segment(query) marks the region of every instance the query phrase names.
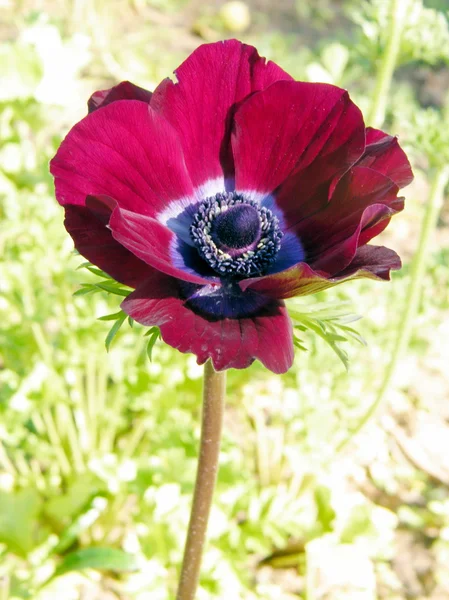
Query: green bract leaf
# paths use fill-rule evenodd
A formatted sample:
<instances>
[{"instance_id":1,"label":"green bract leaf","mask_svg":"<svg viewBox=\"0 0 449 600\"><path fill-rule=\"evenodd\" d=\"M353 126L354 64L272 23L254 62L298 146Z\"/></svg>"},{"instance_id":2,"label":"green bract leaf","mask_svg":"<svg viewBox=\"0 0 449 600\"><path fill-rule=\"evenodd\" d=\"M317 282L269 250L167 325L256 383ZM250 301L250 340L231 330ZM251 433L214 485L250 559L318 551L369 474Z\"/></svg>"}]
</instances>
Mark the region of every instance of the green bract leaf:
<instances>
[{"instance_id":1,"label":"green bract leaf","mask_svg":"<svg viewBox=\"0 0 449 600\"><path fill-rule=\"evenodd\" d=\"M104 272L99 269L94 267L88 266L87 269L88 270L95 275L96 275L103 278L109 278Z\"/></svg>"},{"instance_id":2,"label":"green bract leaf","mask_svg":"<svg viewBox=\"0 0 449 600\"><path fill-rule=\"evenodd\" d=\"M87 283L81 284L81 289L76 291L73 295L78 296L85 295L91 293L97 293L101 291L105 291L108 293L125 297L129 295L132 290L129 288L125 287L118 283L115 282L111 281L95 283L96 284Z\"/></svg>"},{"instance_id":3,"label":"green bract leaf","mask_svg":"<svg viewBox=\"0 0 449 600\"><path fill-rule=\"evenodd\" d=\"M339 344L354 340L363 345L367 345L362 336L354 329L346 324L359 320L361 317L348 312L348 303L340 303L335 305L318 304L310 308L296 304L289 304L289 313L294 323L295 334L294 341L295 346L302 350L306 349L303 344L296 336L298 331L304 332L308 330L312 331L326 342L338 356L347 370L349 366L349 359L346 351L341 348Z\"/></svg>"},{"instance_id":4,"label":"green bract leaf","mask_svg":"<svg viewBox=\"0 0 449 600\"><path fill-rule=\"evenodd\" d=\"M92 293L97 293L101 291L105 291L111 294L127 297L132 290L132 289L116 281L106 273L89 262L86 261L79 265L78 269L86 269L94 275L104 280L97 283L85 283L81 284L81 289L76 291L73 295L80 296Z\"/></svg>"},{"instance_id":5,"label":"green bract leaf","mask_svg":"<svg viewBox=\"0 0 449 600\"><path fill-rule=\"evenodd\" d=\"M160 337L160 331L158 327L152 327L145 335L145 336L149 336L149 338L147 346L147 354L150 361L152 360L152 351L155 344Z\"/></svg>"},{"instance_id":6,"label":"green bract leaf","mask_svg":"<svg viewBox=\"0 0 449 600\"><path fill-rule=\"evenodd\" d=\"M72 295L77 296L83 296L89 294L99 293L102 290L99 288L94 284L81 284L81 289L78 290Z\"/></svg>"},{"instance_id":7,"label":"green bract leaf","mask_svg":"<svg viewBox=\"0 0 449 600\"><path fill-rule=\"evenodd\" d=\"M104 272L87 261L81 264L78 269L85 268L94 275L103 279L96 283L85 283L81 284L81 288L75 292L74 296L80 296L102 292L106 292L110 294L126 297L131 293L132 289L117 282ZM121 309L117 312L99 317L100 321L114 321L105 341L105 345L108 352L114 339L126 319L131 328L134 324L134 319L126 314ZM152 360L152 351L155 344L160 337L160 332L158 327L151 327L144 336L149 336L147 347L147 354L150 360Z\"/></svg>"},{"instance_id":8,"label":"green bract leaf","mask_svg":"<svg viewBox=\"0 0 449 600\"><path fill-rule=\"evenodd\" d=\"M112 320L116 320L122 317L124 313L122 310L121 310L116 313L111 314L103 316L98 318L98 320L107 321Z\"/></svg>"},{"instance_id":9,"label":"green bract leaf","mask_svg":"<svg viewBox=\"0 0 449 600\"><path fill-rule=\"evenodd\" d=\"M112 327L107 335L105 342L106 350L109 351L111 344L125 320L126 320L127 316L123 311L120 311L119 315Z\"/></svg>"},{"instance_id":10,"label":"green bract leaf","mask_svg":"<svg viewBox=\"0 0 449 600\"><path fill-rule=\"evenodd\" d=\"M97 267L93 265L90 262L86 261L79 265L77 269L79 270L80 269L84 268L88 270L95 275L99 276L99 277L113 281L115 281L113 278L103 271Z\"/></svg>"},{"instance_id":11,"label":"green bract leaf","mask_svg":"<svg viewBox=\"0 0 449 600\"><path fill-rule=\"evenodd\" d=\"M100 282L95 286L109 293L125 297L128 296L131 290L127 288L125 288L120 284L113 282Z\"/></svg>"},{"instance_id":12,"label":"green bract leaf","mask_svg":"<svg viewBox=\"0 0 449 600\"><path fill-rule=\"evenodd\" d=\"M68 572L89 569L110 570L120 572L129 572L138 570L138 565L135 557L118 549L103 547L93 547L76 551L67 555L59 565L56 570L52 578L60 576Z\"/></svg>"},{"instance_id":13,"label":"green bract leaf","mask_svg":"<svg viewBox=\"0 0 449 600\"><path fill-rule=\"evenodd\" d=\"M294 337L293 340L294 345L299 348L299 349L303 351L307 351L307 349L297 337Z\"/></svg>"}]
</instances>

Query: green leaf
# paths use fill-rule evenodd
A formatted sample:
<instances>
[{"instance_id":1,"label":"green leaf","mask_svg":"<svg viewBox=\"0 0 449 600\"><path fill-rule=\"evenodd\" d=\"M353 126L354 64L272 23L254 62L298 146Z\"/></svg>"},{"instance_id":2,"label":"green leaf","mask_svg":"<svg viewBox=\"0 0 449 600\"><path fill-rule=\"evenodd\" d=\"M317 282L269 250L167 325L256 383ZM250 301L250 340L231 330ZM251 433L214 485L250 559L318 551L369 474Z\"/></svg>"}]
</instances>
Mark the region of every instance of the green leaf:
<instances>
[{"instance_id":1,"label":"green leaf","mask_svg":"<svg viewBox=\"0 0 449 600\"><path fill-rule=\"evenodd\" d=\"M335 353L340 359L344 366L347 372L348 370L349 372L349 357L347 353L347 352L342 349L336 344L330 343L329 345Z\"/></svg>"},{"instance_id":2,"label":"green leaf","mask_svg":"<svg viewBox=\"0 0 449 600\"><path fill-rule=\"evenodd\" d=\"M299 349L303 351L307 351L307 349L298 338L294 336L293 339L293 344Z\"/></svg>"},{"instance_id":3,"label":"green leaf","mask_svg":"<svg viewBox=\"0 0 449 600\"><path fill-rule=\"evenodd\" d=\"M107 274L87 261L79 265L78 269L85 268L96 276L103 279L96 283L85 283L81 284L81 289L74 293L75 296L80 296L97 293L104 291L110 294L126 297L130 294L132 290L116 281ZM125 314L123 310L99 317L100 321L114 321L114 322L106 337L105 345L108 352L112 343L123 323L127 319L130 326L132 328L135 320Z\"/></svg>"},{"instance_id":4,"label":"green leaf","mask_svg":"<svg viewBox=\"0 0 449 600\"><path fill-rule=\"evenodd\" d=\"M83 268L88 270L95 275L96 275L104 279L109 279L107 280L115 281L112 277L97 267L96 267L91 263L87 261L85 262L84 262L78 266L77 270L83 269Z\"/></svg>"},{"instance_id":5,"label":"green leaf","mask_svg":"<svg viewBox=\"0 0 449 600\"><path fill-rule=\"evenodd\" d=\"M341 326L340 324L340 329L344 331L346 334L348 336L359 343L364 346L368 346L366 341L357 331L352 328L345 326Z\"/></svg>"},{"instance_id":6,"label":"green leaf","mask_svg":"<svg viewBox=\"0 0 449 600\"><path fill-rule=\"evenodd\" d=\"M98 318L98 320L105 321L116 320L121 318L124 313L121 309L120 311L119 311L115 313L103 316Z\"/></svg>"},{"instance_id":7,"label":"green leaf","mask_svg":"<svg viewBox=\"0 0 449 600\"><path fill-rule=\"evenodd\" d=\"M356 341L363 345L367 345L362 336L354 329L347 324L360 320L359 316L348 312L348 303L341 303L333 305L327 305L319 304L310 308L296 304L293 305L293 309L289 307L289 313L294 323L295 330L304 331L309 330L313 332L326 342L340 359L347 371L349 367L349 361L348 354L339 345L349 341ZM301 342L296 339L294 345L303 350L304 348Z\"/></svg>"},{"instance_id":8,"label":"green leaf","mask_svg":"<svg viewBox=\"0 0 449 600\"><path fill-rule=\"evenodd\" d=\"M80 270L89 266L91 266L91 263L86 261L86 262L81 263L76 269L76 270ZM73 252L77 255L79 255L79 253L77 251Z\"/></svg>"},{"instance_id":9,"label":"green leaf","mask_svg":"<svg viewBox=\"0 0 449 600\"><path fill-rule=\"evenodd\" d=\"M92 547L79 550L66 555L53 574L52 579L72 571L77 571L85 569L109 570L119 572L130 572L138 570L137 558L119 549L104 547Z\"/></svg>"},{"instance_id":10,"label":"green leaf","mask_svg":"<svg viewBox=\"0 0 449 600\"><path fill-rule=\"evenodd\" d=\"M111 282L100 282L94 285L97 287L109 293L125 297L128 296L131 290L124 288L118 284Z\"/></svg>"},{"instance_id":11,"label":"green leaf","mask_svg":"<svg viewBox=\"0 0 449 600\"><path fill-rule=\"evenodd\" d=\"M0 543L4 543L9 551L24 556L33 549L35 545L34 532L38 515L41 509L42 503L40 496L36 490L29 488L13 493L8 493L0 490Z\"/></svg>"},{"instance_id":12,"label":"green leaf","mask_svg":"<svg viewBox=\"0 0 449 600\"><path fill-rule=\"evenodd\" d=\"M127 315L122 311L121 311L123 314L117 318L117 319L111 328L108 334L107 334L105 342L106 350L109 351L111 345L119 330L127 317Z\"/></svg>"},{"instance_id":13,"label":"green leaf","mask_svg":"<svg viewBox=\"0 0 449 600\"><path fill-rule=\"evenodd\" d=\"M351 305L349 302L329 303L318 303L312 306L307 306L291 300L288 305L289 314L294 318L296 318L301 321L305 317L310 317L326 321L333 320L340 320L349 317L358 319L359 317L350 312Z\"/></svg>"},{"instance_id":14,"label":"green leaf","mask_svg":"<svg viewBox=\"0 0 449 600\"><path fill-rule=\"evenodd\" d=\"M81 284L81 289L77 291L74 295L79 296L91 293L97 293L102 290L112 294L127 297L132 290L126 286L124 286L116 281L106 273L88 261L85 261L78 266L78 269L86 269L95 276L99 277L105 281L100 281L97 283L87 283Z\"/></svg>"},{"instance_id":15,"label":"green leaf","mask_svg":"<svg viewBox=\"0 0 449 600\"><path fill-rule=\"evenodd\" d=\"M104 272L97 268L90 266L85 267L93 274L106 279L110 279L111 278L104 273Z\"/></svg>"},{"instance_id":16,"label":"green leaf","mask_svg":"<svg viewBox=\"0 0 449 600\"><path fill-rule=\"evenodd\" d=\"M152 361L152 354L153 348L157 340L158 340L160 336L160 332L158 327L153 327L144 335L149 336L149 338L147 346L147 354L150 361Z\"/></svg>"},{"instance_id":17,"label":"green leaf","mask_svg":"<svg viewBox=\"0 0 449 600\"><path fill-rule=\"evenodd\" d=\"M99 293L101 290L94 284L81 284L81 289L78 290L74 292L73 296L83 296L89 294Z\"/></svg>"}]
</instances>

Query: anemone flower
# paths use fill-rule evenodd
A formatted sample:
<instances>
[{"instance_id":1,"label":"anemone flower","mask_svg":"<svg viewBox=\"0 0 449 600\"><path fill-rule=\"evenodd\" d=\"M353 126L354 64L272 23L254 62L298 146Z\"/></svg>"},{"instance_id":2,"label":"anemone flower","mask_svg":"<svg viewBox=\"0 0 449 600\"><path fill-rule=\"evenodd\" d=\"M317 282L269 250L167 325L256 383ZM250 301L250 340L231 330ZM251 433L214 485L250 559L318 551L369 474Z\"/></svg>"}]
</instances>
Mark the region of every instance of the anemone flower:
<instances>
[{"instance_id":1,"label":"anemone flower","mask_svg":"<svg viewBox=\"0 0 449 600\"><path fill-rule=\"evenodd\" d=\"M65 207L65 225L80 253L118 281L136 289L121 305L125 312L140 323L159 327L164 341L182 352L194 352L200 365L210 358L216 370L248 367L256 358L275 373L287 372L293 361L292 326L283 299L316 292L353 278L389 279L390 270L400 268L400 259L393 250L367 243L387 226L392 216L403 208L403 198L398 198L398 191L413 179L410 165L396 138L365 126L362 115L345 90L329 84L296 82L276 64L259 57L255 48L232 40L200 46L175 72L177 83L166 78L152 93L127 82L93 94L88 103L90 113L71 129L51 163L58 201Z\"/></svg>"}]
</instances>

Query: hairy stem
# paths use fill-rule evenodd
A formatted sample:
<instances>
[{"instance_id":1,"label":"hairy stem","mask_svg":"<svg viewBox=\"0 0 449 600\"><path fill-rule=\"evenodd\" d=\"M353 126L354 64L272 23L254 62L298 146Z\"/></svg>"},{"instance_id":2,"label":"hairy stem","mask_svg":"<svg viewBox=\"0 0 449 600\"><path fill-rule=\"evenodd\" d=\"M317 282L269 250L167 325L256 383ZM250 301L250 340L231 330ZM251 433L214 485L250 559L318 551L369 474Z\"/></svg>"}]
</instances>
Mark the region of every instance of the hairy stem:
<instances>
[{"instance_id":1,"label":"hairy stem","mask_svg":"<svg viewBox=\"0 0 449 600\"><path fill-rule=\"evenodd\" d=\"M362 417L355 427L336 449L340 452L353 437L357 435L371 419L382 403L388 388L395 372L398 361L408 345L411 336L414 319L418 311L423 282L429 251L429 243L437 224L438 217L443 201L445 188L449 181L449 166L439 167L434 177L422 224L418 246L412 263L410 283L404 299L406 299L389 363L375 400Z\"/></svg>"},{"instance_id":2,"label":"hairy stem","mask_svg":"<svg viewBox=\"0 0 449 600\"><path fill-rule=\"evenodd\" d=\"M217 476L226 387L226 372L216 372L213 367L211 361L207 361L204 368L203 408L200 450L194 495L177 596L177 600L194 600L198 584L202 555L205 542L208 520Z\"/></svg>"},{"instance_id":3,"label":"hairy stem","mask_svg":"<svg viewBox=\"0 0 449 600\"><path fill-rule=\"evenodd\" d=\"M367 116L367 124L373 127L380 127L384 121L389 92L400 49L401 39L409 4L409 0L391 0L390 5L390 19L387 40L387 44L380 63L378 71L370 110Z\"/></svg>"}]
</instances>

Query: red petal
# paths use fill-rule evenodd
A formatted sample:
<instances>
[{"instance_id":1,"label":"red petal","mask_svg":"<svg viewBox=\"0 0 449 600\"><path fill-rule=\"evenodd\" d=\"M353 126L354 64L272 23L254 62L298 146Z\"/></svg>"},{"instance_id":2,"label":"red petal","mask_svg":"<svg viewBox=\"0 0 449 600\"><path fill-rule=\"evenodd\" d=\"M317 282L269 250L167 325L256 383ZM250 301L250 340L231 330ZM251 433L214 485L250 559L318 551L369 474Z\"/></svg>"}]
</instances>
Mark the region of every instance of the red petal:
<instances>
[{"instance_id":1,"label":"red petal","mask_svg":"<svg viewBox=\"0 0 449 600\"><path fill-rule=\"evenodd\" d=\"M79 253L92 263L107 273L116 280L131 287L135 287L149 277L154 270L114 240L110 231L106 228L104 221L99 219L88 207L67 205L65 209L65 227L73 239L75 246Z\"/></svg>"},{"instance_id":2,"label":"red petal","mask_svg":"<svg viewBox=\"0 0 449 600\"><path fill-rule=\"evenodd\" d=\"M192 353L197 356L198 364L202 364L210 358L216 370L232 368L241 369L248 367L257 359L275 373L284 373L291 367L294 357L292 325L286 309L283 303L273 302L254 316L237 319L208 319L192 311L181 298L176 280L158 273L154 274L122 303L123 310L137 321L147 326L159 326L164 342L185 353Z\"/></svg>"},{"instance_id":3,"label":"red petal","mask_svg":"<svg viewBox=\"0 0 449 600\"><path fill-rule=\"evenodd\" d=\"M274 84L264 91L254 95L239 106L235 116L236 127L232 137L233 150L236 163L236 189L271 194L282 184L287 183L287 190L277 195L277 203L284 211L301 213L302 205L310 194L309 190L304 189L304 183L312 184L314 188L348 169L360 156L363 151L365 135L363 119L359 110L350 100L347 92L333 85L282 81ZM301 174L308 166L313 170L313 177L307 176L302 178Z\"/></svg>"},{"instance_id":4,"label":"red petal","mask_svg":"<svg viewBox=\"0 0 449 600\"><path fill-rule=\"evenodd\" d=\"M122 100L126 99L131 100L139 100L149 104L152 94L152 93L128 81L124 81L109 89L96 91L88 100L88 112L90 113L99 108L107 105L118 100Z\"/></svg>"},{"instance_id":5,"label":"red petal","mask_svg":"<svg viewBox=\"0 0 449 600\"><path fill-rule=\"evenodd\" d=\"M182 261L181 255L175 254L176 250L173 243L178 239L169 229L153 218L131 212L117 206L112 213L109 223L113 238L137 257L153 267L169 275L189 282L201 284L210 284L212 279L206 279L198 275L183 264L174 265L175 258Z\"/></svg>"},{"instance_id":6,"label":"red petal","mask_svg":"<svg viewBox=\"0 0 449 600\"><path fill-rule=\"evenodd\" d=\"M313 270L307 263L301 263L282 272L269 276L244 280L240 284L242 291L250 290L275 299L286 299L298 296L313 294L339 284L345 281L359 278L388 279L390 270L396 270L401 268L401 262L399 257L394 251L384 247L365 245L357 250L350 264L332 277L327 277L325 273Z\"/></svg>"},{"instance_id":7,"label":"red petal","mask_svg":"<svg viewBox=\"0 0 449 600\"><path fill-rule=\"evenodd\" d=\"M371 128L367 128L366 133L366 146L365 151L358 164L361 166L365 166L377 171L387 176L397 184L400 189L410 184L413 179L413 173L410 164L406 155L399 145L397 138L389 135L379 130Z\"/></svg>"},{"instance_id":8,"label":"red petal","mask_svg":"<svg viewBox=\"0 0 449 600\"><path fill-rule=\"evenodd\" d=\"M385 218L402 209L402 201L397 198L398 186L386 176L365 167L354 167L338 184L330 201L322 210L303 220L295 227L295 231L304 246L308 263L315 269L322 270L332 274L344 268L354 256L358 244L358 235L363 228L369 228L378 223L380 218ZM388 216L380 206L380 212L372 211L366 213L364 222L362 222L365 209L374 205L384 205L392 209ZM341 263L338 262L339 251L341 251Z\"/></svg>"},{"instance_id":9,"label":"red petal","mask_svg":"<svg viewBox=\"0 0 449 600\"><path fill-rule=\"evenodd\" d=\"M164 119L143 102L132 100L120 100L90 114L73 127L61 145L50 166L55 179L56 197L60 204L84 204L87 195L106 195L115 199L121 207L152 216L167 207L171 200L193 195L192 185L187 173L178 138L174 130Z\"/></svg>"},{"instance_id":10,"label":"red petal","mask_svg":"<svg viewBox=\"0 0 449 600\"><path fill-rule=\"evenodd\" d=\"M380 204L375 204L366 208L363 212L359 223L354 233L342 242L338 243L324 251L311 265L316 270L321 270L334 276L336 272L343 270L347 265L351 264L356 254L358 247L364 245L386 228L392 216L399 211L388 206Z\"/></svg>"},{"instance_id":11,"label":"red petal","mask_svg":"<svg viewBox=\"0 0 449 600\"><path fill-rule=\"evenodd\" d=\"M381 246L366 245L359 248L350 265L345 269L336 275L336 278L341 279L366 277L376 279L390 280L390 270L397 270L401 268L401 259L394 250Z\"/></svg>"},{"instance_id":12,"label":"red petal","mask_svg":"<svg viewBox=\"0 0 449 600\"><path fill-rule=\"evenodd\" d=\"M377 204L367 208L363 214L361 222L360 234L358 238L358 247L363 246L383 231L388 225L392 216L403 210L404 204L404 198L398 198L392 206L380 205Z\"/></svg>"},{"instance_id":13,"label":"red petal","mask_svg":"<svg viewBox=\"0 0 449 600\"><path fill-rule=\"evenodd\" d=\"M189 173L195 186L199 186L214 178L233 177L233 161L229 138L233 114L236 104L255 91L264 89L274 82L281 80L291 80L291 77L275 64L260 57L255 48L241 43L235 40L202 45L175 71L178 83L166 80L155 90L151 103L179 132Z\"/></svg>"}]
</instances>

